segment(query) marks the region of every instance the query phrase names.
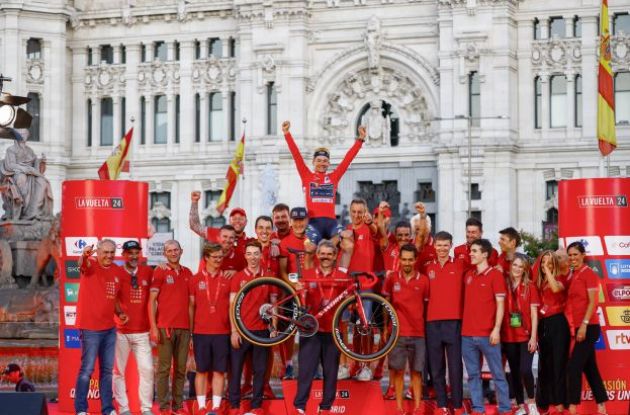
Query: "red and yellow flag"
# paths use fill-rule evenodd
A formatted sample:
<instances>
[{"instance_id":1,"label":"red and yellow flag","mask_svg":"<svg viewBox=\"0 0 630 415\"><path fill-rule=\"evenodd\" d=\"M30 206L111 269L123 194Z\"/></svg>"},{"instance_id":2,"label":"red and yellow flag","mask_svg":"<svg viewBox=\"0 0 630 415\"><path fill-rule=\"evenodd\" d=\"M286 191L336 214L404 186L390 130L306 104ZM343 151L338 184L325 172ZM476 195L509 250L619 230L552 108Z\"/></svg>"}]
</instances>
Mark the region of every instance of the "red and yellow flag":
<instances>
[{"instance_id":1,"label":"red and yellow flag","mask_svg":"<svg viewBox=\"0 0 630 415\"><path fill-rule=\"evenodd\" d=\"M235 151L234 156L228 168L226 176L227 182L220 197L216 208L219 213L222 214L228 206L236 186L239 175L243 173L243 164L245 140L245 133L243 132L241 139Z\"/></svg>"},{"instance_id":2,"label":"red and yellow flag","mask_svg":"<svg viewBox=\"0 0 630 415\"><path fill-rule=\"evenodd\" d=\"M126 134L112 153L98 170L98 175L101 180L116 180L122 171L129 171L129 165L127 160L128 152L133 134L133 126Z\"/></svg>"},{"instance_id":3,"label":"red and yellow flag","mask_svg":"<svg viewBox=\"0 0 630 415\"><path fill-rule=\"evenodd\" d=\"M611 65L611 56L610 35L608 13L608 0L602 0L600 19L600 53L598 73L597 134L600 152L603 156L607 156L615 149L617 144L615 128L615 109L614 96L613 75Z\"/></svg>"}]
</instances>

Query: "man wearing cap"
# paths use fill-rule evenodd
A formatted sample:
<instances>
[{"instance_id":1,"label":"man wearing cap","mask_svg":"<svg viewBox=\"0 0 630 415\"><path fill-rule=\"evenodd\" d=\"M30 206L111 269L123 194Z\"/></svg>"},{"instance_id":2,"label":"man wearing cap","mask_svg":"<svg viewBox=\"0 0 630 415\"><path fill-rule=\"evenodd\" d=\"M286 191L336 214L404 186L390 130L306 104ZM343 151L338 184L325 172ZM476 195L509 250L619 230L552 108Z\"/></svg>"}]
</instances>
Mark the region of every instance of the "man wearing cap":
<instances>
[{"instance_id":1,"label":"man wearing cap","mask_svg":"<svg viewBox=\"0 0 630 415\"><path fill-rule=\"evenodd\" d=\"M125 262L123 266L120 281L120 291L116 309L129 317L128 323L117 322L117 333L115 355L115 365L113 378L114 386L114 397L118 403L120 415L130 415L125 376L125 372L129 354L133 352L137 364L139 379L139 395L142 415L152 414L153 398L153 361L149 333L150 326L147 310L147 306L153 270L148 266L140 264L141 248L140 244L134 240L130 240L123 243L122 252Z\"/></svg>"},{"instance_id":2,"label":"man wearing cap","mask_svg":"<svg viewBox=\"0 0 630 415\"><path fill-rule=\"evenodd\" d=\"M336 239L343 228L337 223L335 211L335 203L338 184L342 177L361 148L367 132L363 126L358 129L359 136L337 168L329 174L328 169L330 165L330 151L324 147L316 149L313 155L313 166L315 171L311 171L306 164L290 132L290 121L283 121L282 128L285 139L295 162L305 195L309 218L308 239L315 245L322 239Z\"/></svg>"},{"instance_id":3,"label":"man wearing cap","mask_svg":"<svg viewBox=\"0 0 630 415\"><path fill-rule=\"evenodd\" d=\"M26 379L22 370L19 365L15 363L12 363L7 366L3 372L3 378L7 381L16 385L15 388L15 392L35 392L35 388L33 384Z\"/></svg>"}]
</instances>

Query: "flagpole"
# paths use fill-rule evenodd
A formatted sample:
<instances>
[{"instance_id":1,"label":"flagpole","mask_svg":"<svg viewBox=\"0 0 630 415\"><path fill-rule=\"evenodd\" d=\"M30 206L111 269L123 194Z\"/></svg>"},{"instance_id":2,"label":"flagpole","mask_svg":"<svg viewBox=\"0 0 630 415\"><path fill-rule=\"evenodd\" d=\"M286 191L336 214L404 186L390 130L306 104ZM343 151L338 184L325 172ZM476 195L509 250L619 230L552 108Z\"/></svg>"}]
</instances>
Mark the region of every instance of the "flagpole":
<instances>
[{"instance_id":1,"label":"flagpole","mask_svg":"<svg viewBox=\"0 0 630 415\"><path fill-rule=\"evenodd\" d=\"M243 203L244 187L244 182L245 178L244 174L245 152L244 150L243 154L243 158L241 162L241 166L240 173L241 179L238 183L239 189L239 207L242 207ZM247 118L243 116L242 121L242 129L241 138L239 138L239 143L242 138L246 132Z\"/></svg>"}]
</instances>

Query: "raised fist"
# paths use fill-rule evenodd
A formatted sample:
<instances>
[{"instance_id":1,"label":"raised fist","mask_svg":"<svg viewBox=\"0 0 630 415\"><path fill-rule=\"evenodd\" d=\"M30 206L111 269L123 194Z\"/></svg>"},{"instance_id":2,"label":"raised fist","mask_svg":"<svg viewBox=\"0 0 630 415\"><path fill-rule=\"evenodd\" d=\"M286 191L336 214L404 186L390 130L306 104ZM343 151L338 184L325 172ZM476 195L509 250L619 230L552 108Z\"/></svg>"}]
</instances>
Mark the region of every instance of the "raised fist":
<instances>
[{"instance_id":1,"label":"raised fist","mask_svg":"<svg viewBox=\"0 0 630 415\"><path fill-rule=\"evenodd\" d=\"M421 215L424 215L426 212L426 208L423 202L416 202L415 207L416 211Z\"/></svg>"},{"instance_id":2,"label":"raised fist","mask_svg":"<svg viewBox=\"0 0 630 415\"><path fill-rule=\"evenodd\" d=\"M290 121L287 120L282 123L282 130L285 134L289 132L290 128Z\"/></svg>"},{"instance_id":3,"label":"raised fist","mask_svg":"<svg viewBox=\"0 0 630 415\"><path fill-rule=\"evenodd\" d=\"M199 191L194 191L192 192L191 193L191 201L194 203L198 202L200 200L201 196L201 192Z\"/></svg>"},{"instance_id":4,"label":"raised fist","mask_svg":"<svg viewBox=\"0 0 630 415\"><path fill-rule=\"evenodd\" d=\"M364 142L367 134L365 126L359 126L358 131L359 136L358 139Z\"/></svg>"}]
</instances>

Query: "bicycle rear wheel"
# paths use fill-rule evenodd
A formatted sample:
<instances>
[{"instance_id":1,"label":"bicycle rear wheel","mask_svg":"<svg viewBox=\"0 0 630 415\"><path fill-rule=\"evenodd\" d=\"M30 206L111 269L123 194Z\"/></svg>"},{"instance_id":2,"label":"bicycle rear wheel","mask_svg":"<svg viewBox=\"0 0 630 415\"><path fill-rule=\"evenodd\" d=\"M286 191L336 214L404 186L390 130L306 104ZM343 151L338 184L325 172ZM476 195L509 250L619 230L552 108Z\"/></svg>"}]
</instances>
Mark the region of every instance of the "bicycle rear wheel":
<instances>
[{"instance_id":1,"label":"bicycle rear wheel","mask_svg":"<svg viewBox=\"0 0 630 415\"><path fill-rule=\"evenodd\" d=\"M276 278L256 278L243 286L238 292L230 309L230 317L240 335L251 343L262 346L271 346L279 344L291 337L296 332L296 320L301 314L301 305L299 299L294 290L288 283ZM276 328L277 333L276 337L271 337L270 330Z\"/></svg>"},{"instance_id":2,"label":"bicycle rear wheel","mask_svg":"<svg viewBox=\"0 0 630 415\"><path fill-rule=\"evenodd\" d=\"M337 309L333 318L333 340L341 352L353 359L364 362L374 361L388 354L395 346L399 333L399 324L397 315L392 305L380 295L368 292L359 294L364 312L366 316L367 324L362 324L359 315L359 303L355 294L342 302Z\"/></svg>"}]
</instances>

